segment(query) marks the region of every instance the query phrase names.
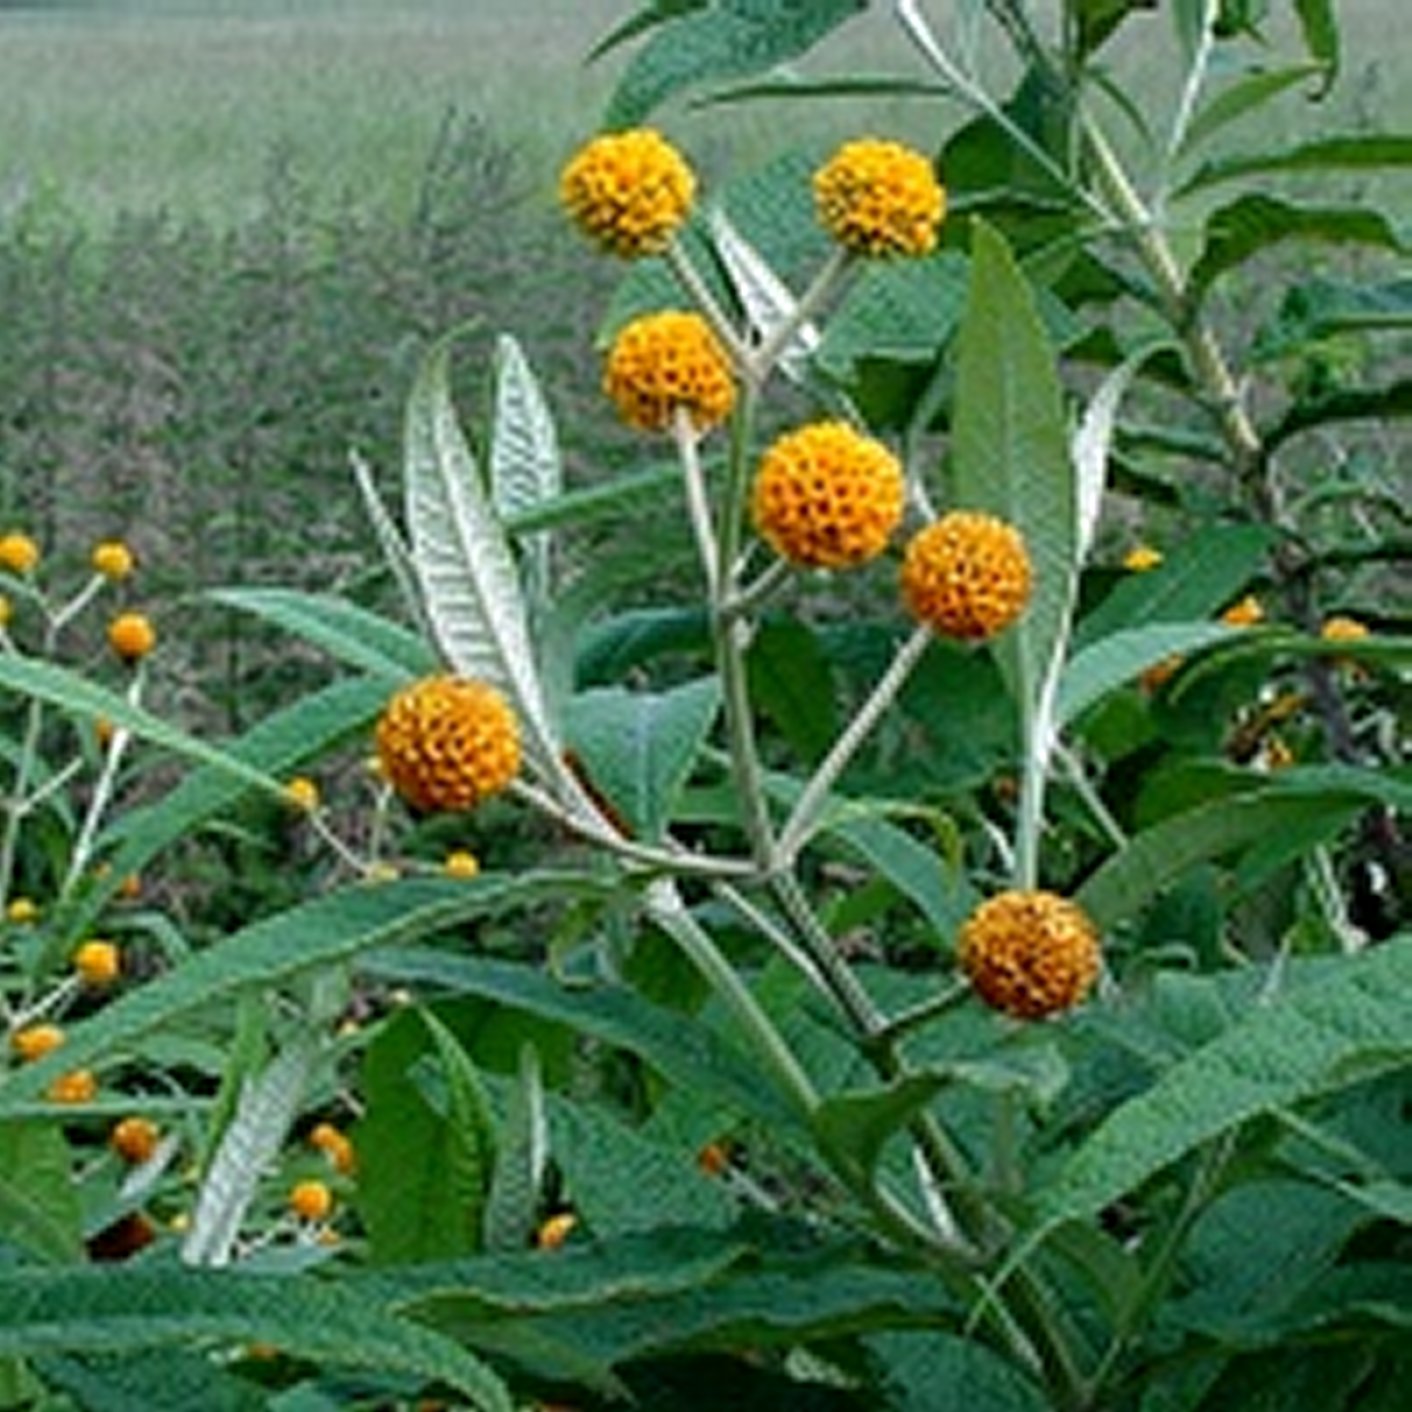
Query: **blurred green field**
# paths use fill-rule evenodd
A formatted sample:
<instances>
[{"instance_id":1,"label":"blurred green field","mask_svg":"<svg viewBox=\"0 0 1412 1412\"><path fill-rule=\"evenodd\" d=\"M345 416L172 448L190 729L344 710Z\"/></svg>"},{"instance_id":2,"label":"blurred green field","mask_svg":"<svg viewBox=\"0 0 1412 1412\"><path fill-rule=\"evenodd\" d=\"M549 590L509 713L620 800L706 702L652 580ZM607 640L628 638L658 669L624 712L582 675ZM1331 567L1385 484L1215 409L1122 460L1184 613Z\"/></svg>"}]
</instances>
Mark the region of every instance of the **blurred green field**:
<instances>
[{"instance_id":1,"label":"blurred green field","mask_svg":"<svg viewBox=\"0 0 1412 1412\"><path fill-rule=\"evenodd\" d=\"M52 0L48 5L0 5L0 218L35 194L86 223L123 211L157 209L237 223L257 206L271 152L280 147L322 198L352 194L360 204L410 201L436 131L449 111L480 116L525 159L525 171L551 173L582 131L594 123L622 59L585 68L583 57L593 42L636 7L628 0L181 0ZM1406 125L1412 117L1409 46L1386 43L1405 0L1359 0L1343 6L1347 71L1336 103L1318 109L1293 95L1274 119L1293 131L1367 124ZM665 120L707 167L729 154L735 166L780 146L780 106L765 104L738 111L674 109ZM886 5L878 0L807 59L812 72L917 72ZM803 122L823 140L863 123L926 141L955 119L933 102L791 108L789 131ZM1151 37L1157 18L1141 17L1114 61L1120 72L1140 75L1142 93L1170 91L1176 76L1161 69Z\"/></svg>"}]
</instances>

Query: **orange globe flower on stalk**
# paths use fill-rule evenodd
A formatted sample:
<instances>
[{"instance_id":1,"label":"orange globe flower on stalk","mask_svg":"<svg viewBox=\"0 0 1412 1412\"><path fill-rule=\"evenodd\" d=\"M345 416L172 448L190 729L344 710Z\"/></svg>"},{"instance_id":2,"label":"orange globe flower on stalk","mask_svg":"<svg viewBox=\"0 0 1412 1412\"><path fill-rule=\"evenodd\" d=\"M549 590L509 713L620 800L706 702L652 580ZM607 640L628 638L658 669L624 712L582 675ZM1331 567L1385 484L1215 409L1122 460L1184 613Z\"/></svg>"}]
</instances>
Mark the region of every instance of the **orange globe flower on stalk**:
<instances>
[{"instance_id":1,"label":"orange globe flower on stalk","mask_svg":"<svg viewBox=\"0 0 1412 1412\"><path fill-rule=\"evenodd\" d=\"M689 214L695 194L695 178L688 164L671 144L653 129L641 128L601 135L582 147L562 170L559 187L561 202L585 234L606 250L627 259L661 252Z\"/></svg>"},{"instance_id":2,"label":"orange globe flower on stalk","mask_svg":"<svg viewBox=\"0 0 1412 1412\"><path fill-rule=\"evenodd\" d=\"M912 615L945 637L978 641L993 637L1017 619L1029 600L1033 574L1023 538L1013 526L989 514L953 510L916 534L906 548L901 577L903 599Z\"/></svg>"},{"instance_id":3,"label":"orange globe flower on stalk","mask_svg":"<svg viewBox=\"0 0 1412 1412\"><path fill-rule=\"evenodd\" d=\"M1091 988L1099 973L1100 951L1097 934L1084 912L1073 902L1049 891L1012 889L989 899L974 911L961 928L957 960L980 998L991 1007L1019 1019L1037 1019L1076 1006Z\"/></svg>"},{"instance_id":4,"label":"orange globe flower on stalk","mask_svg":"<svg viewBox=\"0 0 1412 1412\"><path fill-rule=\"evenodd\" d=\"M108 642L113 651L126 662L135 663L150 653L156 645L156 632L150 620L141 613L132 612L122 614L112 620L108 629Z\"/></svg>"},{"instance_id":5,"label":"orange globe flower on stalk","mask_svg":"<svg viewBox=\"0 0 1412 1412\"><path fill-rule=\"evenodd\" d=\"M376 744L381 771L397 794L413 807L426 812L467 810L505 789L520 770L521 752L518 723L512 708L500 692L485 682L438 674L420 680L394 694L376 725Z\"/></svg>"},{"instance_id":6,"label":"orange globe flower on stalk","mask_svg":"<svg viewBox=\"0 0 1412 1412\"><path fill-rule=\"evenodd\" d=\"M937 179L931 162L921 154L896 142L867 138L845 143L814 176L813 184L818 220L836 241L851 252L868 257L921 256L933 251L946 208L945 192Z\"/></svg>"},{"instance_id":7,"label":"orange globe flower on stalk","mask_svg":"<svg viewBox=\"0 0 1412 1412\"><path fill-rule=\"evenodd\" d=\"M805 567L839 569L860 565L882 553L903 512L905 485L900 463L885 446L840 421L811 424L777 440L764 454L753 485L752 512L756 528L784 559Z\"/></svg>"},{"instance_id":8,"label":"orange globe flower on stalk","mask_svg":"<svg viewBox=\"0 0 1412 1412\"><path fill-rule=\"evenodd\" d=\"M684 409L698 433L706 432L729 416L736 399L729 357L703 316L692 312L668 310L644 316L624 325L613 341L604 369L603 388L625 423L642 431L661 432L670 430L677 410Z\"/></svg>"}]
</instances>

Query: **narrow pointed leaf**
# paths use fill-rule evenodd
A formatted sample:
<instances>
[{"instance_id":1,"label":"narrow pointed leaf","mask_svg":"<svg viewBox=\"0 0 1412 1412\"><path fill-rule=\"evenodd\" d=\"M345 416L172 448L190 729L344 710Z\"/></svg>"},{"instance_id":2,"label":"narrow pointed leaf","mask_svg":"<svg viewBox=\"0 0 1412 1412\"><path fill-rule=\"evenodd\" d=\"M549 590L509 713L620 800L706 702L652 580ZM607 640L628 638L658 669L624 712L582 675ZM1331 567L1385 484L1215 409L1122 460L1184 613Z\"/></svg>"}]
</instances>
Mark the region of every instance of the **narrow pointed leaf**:
<instances>
[{"instance_id":1,"label":"narrow pointed leaf","mask_svg":"<svg viewBox=\"0 0 1412 1412\"><path fill-rule=\"evenodd\" d=\"M1023 536L1032 562L1034 585L1031 600L1020 621L997 641L997 653L1017 699L1033 704L1063 634L1074 589L1077 539L1075 489L1055 360L1029 287L1003 237L982 221L975 221L968 302L960 332L952 448L956 497L960 507L989 511L1015 526Z\"/></svg>"},{"instance_id":2,"label":"narrow pointed leaf","mask_svg":"<svg viewBox=\"0 0 1412 1412\"><path fill-rule=\"evenodd\" d=\"M313 1362L405 1373L454 1386L481 1412L513 1412L513 1403L499 1380L482 1362L441 1335L396 1316L382 1304L339 1285L309 1276L269 1276L111 1264L77 1269L0 1272L0 1356L33 1355L46 1352L119 1352L130 1356L145 1348L216 1341L227 1344L266 1343Z\"/></svg>"},{"instance_id":3,"label":"narrow pointed leaf","mask_svg":"<svg viewBox=\"0 0 1412 1412\"><path fill-rule=\"evenodd\" d=\"M443 340L427 357L408 401L405 430L406 515L415 565L429 618L443 656L456 672L497 685L514 704L523 725L527 753L551 777L557 770L558 751L537 676L523 595L512 555L451 402L449 387L449 343Z\"/></svg>"},{"instance_id":4,"label":"narrow pointed leaf","mask_svg":"<svg viewBox=\"0 0 1412 1412\"><path fill-rule=\"evenodd\" d=\"M551 897L562 900L593 884L568 873L534 873L510 876L486 875L473 882L421 879L343 889L254 924L187 958L182 964L116 999L90 1018L69 1027L64 1048L0 1079L0 1114L19 1101L36 1096L62 1071L115 1058L132 1044L193 1010L231 1000L246 988L279 986L306 972L353 959L364 950L413 940L469 919Z\"/></svg>"},{"instance_id":5,"label":"narrow pointed leaf","mask_svg":"<svg viewBox=\"0 0 1412 1412\"><path fill-rule=\"evenodd\" d=\"M1382 1072L1412 1064L1412 937L1405 936L1346 959L1322 979L1293 987L1166 1071L1153 1087L1117 1108L1077 1150L1041 1201L1045 1225L1090 1217L1199 1146L1257 1116L1298 1103Z\"/></svg>"},{"instance_id":6,"label":"narrow pointed leaf","mask_svg":"<svg viewBox=\"0 0 1412 1412\"><path fill-rule=\"evenodd\" d=\"M1226 89L1199 111L1189 126L1181 148L1182 153L1191 152L1218 131L1242 117L1255 111L1272 99L1292 87L1316 76L1322 76L1327 83L1328 69L1324 63L1304 63L1272 70L1262 70L1247 75Z\"/></svg>"},{"instance_id":7,"label":"narrow pointed leaf","mask_svg":"<svg viewBox=\"0 0 1412 1412\"><path fill-rule=\"evenodd\" d=\"M1313 171L1398 169L1412 166L1412 136L1385 134L1337 136L1325 138L1283 151L1229 157L1206 163L1182 185L1177 194L1185 194L1213 184L1260 174Z\"/></svg>"},{"instance_id":8,"label":"narrow pointed leaf","mask_svg":"<svg viewBox=\"0 0 1412 1412\"><path fill-rule=\"evenodd\" d=\"M207 596L216 602L257 615L327 651L338 660L367 673L397 683L431 670L436 661L424 642L408 630L339 597L274 588L227 588L212 590Z\"/></svg>"}]
</instances>

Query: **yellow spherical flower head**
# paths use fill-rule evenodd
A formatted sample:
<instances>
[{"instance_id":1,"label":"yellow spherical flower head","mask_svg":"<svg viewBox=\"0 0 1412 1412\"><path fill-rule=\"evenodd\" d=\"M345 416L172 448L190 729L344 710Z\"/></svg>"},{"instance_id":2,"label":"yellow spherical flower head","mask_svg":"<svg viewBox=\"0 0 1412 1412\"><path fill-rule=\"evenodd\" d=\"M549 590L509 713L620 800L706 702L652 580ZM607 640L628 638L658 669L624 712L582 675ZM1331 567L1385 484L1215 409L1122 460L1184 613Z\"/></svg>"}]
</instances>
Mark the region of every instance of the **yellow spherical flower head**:
<instances>
[{"instance_id":1,"label":"yellow spherical flower head","mask_svg":"<svg viewBox=\"0 0 1412 1412\"><path fill-rule=\"evenodd\" d=\"M149 1120L140 1116L131 1116L120 1120L109 1133L109 1145L121 1159L133 1165L138 1165L149 1160L156 1152L159 1141L159 1129Z\"/></svg>"},{"instance_id":2,"label":"yellow spherical flower head","mask_svg":"<svg viewBox=\"0 0 1412 1412\"><path fill-rule=\"evenodd\" d=\"M46 1089L46 1097L52 1102L64 1104L82 1104L90 1102L98 1092L98 1081L92 1070L79 1069L58 1076Z\"/></svg>"},{"instance_id":3,"label":"yellow spherical flower head","mask_svg":"<svg viewBox=\"0 0 1412 1412\"><path fill-rule=\"evenodd\" d=\"M121 959L118 947L108 940L92 939L80 945L73 955L73 969L85 985L96 988L108 985L117 979L121 971Z\"/></svg>"},{"instance_id":4,"label":"yellow spherical flower head","mask_svg":"<svg viewBox=\"0 0 1412 1412\"><path fill-rule=\"evenodd\" d=\"M288 1195L288 1206L295 1215L307 1221L321 1221L329 1215L333 1207L333 1195L326 1183L316 1180L305 1180L294 1184Z\"/></svg>"},{"instance_id":5,"label":"yellow spherical flower head","mask_svg":"<svg viewBox=\"0 0 1412 1412\"><path fill-rule=\"evenodd\" d=\"M623 327L613 341L604 370L603 388L626 424L645 431L668 431L678 408L686 410L695 428L702 433L725 419L734 407L735 391L728 356L704 318L693 312L665 311L637 318Z\"/></svg>"},{"instance_id":6,"label":"yellow spherical flower head","mask_svg":"<svg viewBox=\"0 0 1412 1412\"><path fill-rule=\"evenodd\" d=\"M34 540L21 532L12 531L0 536L0 566L15 574L27 574L37 565L40 556L38 546Z\"/></svg>"},{"instance_id":7,"label":"yellow spherical flower head","mask_svg":"<svg viewBox=\"0 0 1412 1412\"><path fill-rule=\"evenodd\" d=\"M611 253L628 258L659 252L688 217L697 185L691 169L675 148L655 130L643 128L602 135L587 143L566 165L560 177L560 199L570 215L588 236Z\"/></svg>"},{"instance_id":8,"label":"yellow spherical flower head","mask_svg":"<svg viewBox=\"0 0 1412 1412\"><path fill-rule=\"evenodd\" d=\"M122 614L112 620L108 629L108 642L113 651L126 662L135 662L150 653L156 644L156 634L153 625L145 615L133 612Z\"/></svg>"},{"instance_id":9,"label":"yellow spherical flower head","mask_svg":"<svg viewBox=\"0 0 1412 1412\"><path fill-rule=\"evenodd\" d=\"M1012 525L985 513L954 510L917 533L907 545L901 576L902 597L912 615L942 635L964 640L984 640L1003 630L1019 616L1028 601L1032 580L1030 561L1022 537Z\"/></svg>"},{"instance_id":10,"label":"yellow spherical flower head","mask_svg":"<svg viewBox=\"0 0 1412 1412\"><path fill-rule=\"evenodd\" d=\"M377 725L376 741L383 772L397 794L416 809L427 812L466 810L504 789L519 771L521 756L518 723L510 705L494 686L445 674L424 678L398 692L385 709Z\"/></svg>"},{"instance_id":11,"label":"yellow spherical flower head","mask_svg":"<svg viewBox=\"0 0 1412 1412\"><path fill-rule=\"evenodd\" d=\"M446 876L462 880L471 880L479 876L481 870L479 860L470 850L457 849L448 853L443 862L443 871Z\"/></svg>"},{"instance_id":12,"label":"yellow spherical flower head","mask_svg":"<svg viewBox=\"0 0 1412 1412\"><path fill-rule=\"evenodd\" d=\"M1160 551L1147 543L1139 543L1129 550L1122 561L1124 568L1131 572L1138 573L1147 572L1159 566L1163 561L1164 557Z\"/></svg>"},{"instance_id":13,"label":"yellow spherical flower head","mask_svg":"<svg viewBox=\"0 0 1412 1412\"><path fill-rule=\"evenodd\" d=\"M65 1033L59 1026L49 1023L40 1023L27 1026L13 1033L10 1039L11 1048L18 1058L26 1062L37 1061L61 1046L65 1040Z\"/></svg>"},{"instance_id":14,"label":"yellow spherical flower head","mask_svg":"<svg viewBox=\"0 0 1412 1412\"><path fill-rule=\"evenodd\" d=\"M536 1233L536 1245L542 1250L555 1250L563 1246L578 1223L578 1216L569 1210L548 1216L540 1225Z\"/></svg>"},{"instance_id":15,"label":"yellow spherical flower head","mask_svg":"<svg viewBox=\"0 0 1412 1412\"><path fill-rule=\"evenodd\" d=\"M331 1123L321 1122L310 1131L308 1138L309 1144L324 1154L336 1171L347 1176L356 1170L356 1154L352 1141Z\"/></svg>"},{"instance_id":16,"label":"yellow spherical flower head","mask_svg":"<svg viewBox=\"0 0 1412 1412\"><path fill-rule=\"evenodd\" d=\"M858 565L881 554L902 515L905 485L899 462L885 446L840 421L815 423L780 438L764 453L754 482L752 508L755 527L782 557L806 567L837 569Z\"/></svg>"},{"instance_id":17,"label":"yellow spherical flower head","mask_svg":"<svg viewBox=\"0 0 1412 1412\"><path fill-rule=\"evenodd\" d=\"M834 239L849 250L866 256L925 255L935 247L938 228L945 214L945 194L927 157L892 140L863 139L845 143L812 179L818 219Z\"/></svg>"},{"instance_id":18,"label":"yellow spherical flower head","mask_svg":"<svg viewBox=\"0 0 1412 1412\"><path fill-rule=\"evenodd\" d=\"M1036 1019L1075 1006L1084 998L1098 975L1100 955L1098 937L1089 919L1076 904L1052 892L1013 890L998 895L981 904L961 927L958 950L959 964L986 1005L1020 1019Z\"/></svg>"},{"instance_id":19,"label":"yellow spherical flower head","mask_svg":"<svg viewBox=\"0 0 1412 1412\"><path fill-rule=\"evenodd\" d=\"M1336 615L1325 620L1320 629L1320 637L1327 641L1345 642L1362 640L1370 637L1370 631L1366 624L1350 616Z\"/></svg>"},{"instance_id":20,"label":"yellow spherical flower head","mask_svg":"<svg viewBox=\"0 0 1412 1412\"><path fill-rule=\"evenodd\" d=\"M33 923L39 916L39 909L32 899L20 895L7 903L5 911L6 918L12 923L19 925L25 925Z\"/></svg>"},{"instance_id":21,"label":"yellow spherical flower head","mask_svg":"<svg viewBox=\"0 0 1412 1412\"><path fill-rule=\"evenodd\" d=\"M92 551L91 564L95 572L111 580L117 580L125 578L133 572L135 561L131 549L119 539L99 542Z\"/></svg>"},{"instance_id":22,"label":"yellow spherical flower head","mask_svg":"<svg viewBox=\"0 0 1412 1412\"><path fill-rule=\"evenodd\" d=\"M304 812L313 812L317 810L321 801L320 791L316 782L306 776L295 776L285 783L283 792L286 800L291 807Z\"/></svg>"},{"instance_id":23,"label":"yellow spherical flower head","mask_svg":"<svg viewBox=\"0 0 1412 1412\"><path fill-rule=\"evenodd\" d=\"M1264 620L1265 615L1263 605L1255 595L1247 595L1224 610L1220 615L1220 621L1229 626L1238 627L1253 626Z\"/></svg>"}]
</instances>

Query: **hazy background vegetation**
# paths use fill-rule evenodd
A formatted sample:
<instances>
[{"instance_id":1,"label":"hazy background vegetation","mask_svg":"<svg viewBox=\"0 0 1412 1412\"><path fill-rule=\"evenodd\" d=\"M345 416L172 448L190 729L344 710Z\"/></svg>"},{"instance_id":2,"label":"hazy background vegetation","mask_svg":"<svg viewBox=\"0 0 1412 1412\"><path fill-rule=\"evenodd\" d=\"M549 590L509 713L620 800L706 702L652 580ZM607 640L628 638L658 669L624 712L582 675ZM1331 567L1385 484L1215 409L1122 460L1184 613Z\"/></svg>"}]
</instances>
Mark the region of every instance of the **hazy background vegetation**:
<instances>
[{"instance_id":1,"label":"hazy background vegetation","mask_svg":"<svg viewBox=\"0 0 1412 1412\"><path fill-rule=\"evenodd\" d=\"M139 547L149 594L190 593L215 583L266 581L376 593L377 570L347 469L350 447L386 471L396 462L401 403L418 353L429 338L466 319L476 326L461 361L468 396L498 330L514 330L547 384L567 443L569 475L584 478L646 453L619 433L599 404L592 333L620 269L582 248L554 210L554 180L563 158L595 124L622 57L585 67L584 54L634 7L621 0L70 0L42 5L0 4L0 520L36 531L52 557L79 564L96 536L122 533ZM773 107L673 109L667 125L705 173L745 167L799 139L820 148L861 126L933 145L962 115L935 100L801 104ZM1318 107L1293 93L1278 111L1289 134L1407 123L1412 91L1398 28L1403 0L1357 0L1345 5L1346 73L1335 101ZM260 711L260 696L298 664L271 658L233 617L168 645L173 690L210 702L231 725ZM916 72L886 5L875 4L808 58L810 73ZM1176 83L1164 15L1135 19L1111 61L1158 96Z\"/></svg>"}]
</instances>

